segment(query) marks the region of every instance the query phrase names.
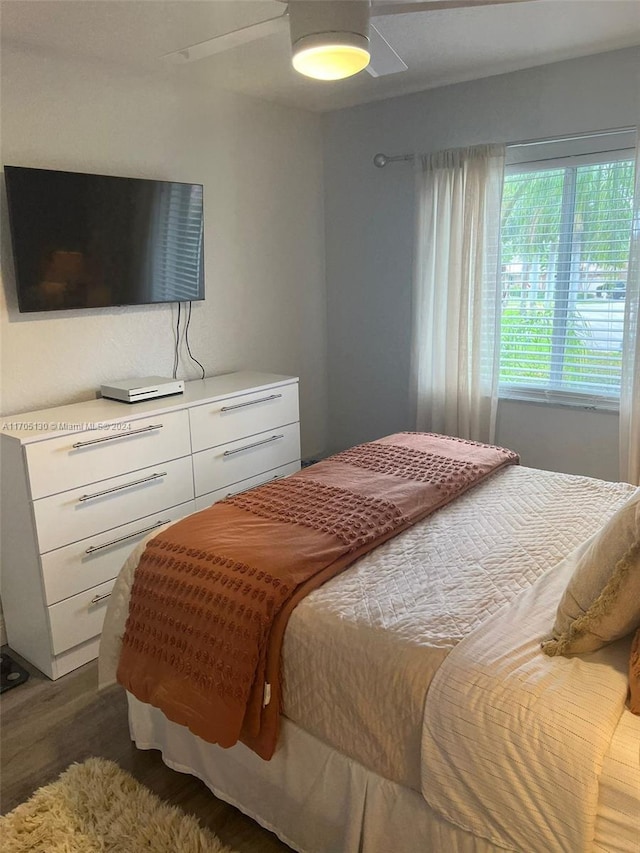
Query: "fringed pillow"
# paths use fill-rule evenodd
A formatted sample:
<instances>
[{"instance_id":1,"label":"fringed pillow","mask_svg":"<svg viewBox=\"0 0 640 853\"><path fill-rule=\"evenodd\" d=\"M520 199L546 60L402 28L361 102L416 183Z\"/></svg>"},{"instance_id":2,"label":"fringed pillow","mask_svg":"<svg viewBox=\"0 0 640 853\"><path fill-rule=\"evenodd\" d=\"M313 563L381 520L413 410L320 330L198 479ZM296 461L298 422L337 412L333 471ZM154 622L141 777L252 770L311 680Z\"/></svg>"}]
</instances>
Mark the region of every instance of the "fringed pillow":
<instances>
[{"instance_id":1,"label":"fringed pillow","mask_svg":"<svg viewBox=\"0 0 640 853\"><path fill-rule=\"evenodd\" d=\"M630 695L629 702L629 708L635 714L640 715L640 627L636 632L632 645L629 664L629 691Z\"/></svg>"},{"instance_id":2,"label":"fringed pillow","mask_svg":"<svg viewBox=\"0 0 640 853\"><path fill-rule=\"evenodd\" d=\"M640 625L640 489L612 517L593 539L580 558L558 607L552 637L541 645L547 655L566 655L590 652L630 633Z\"/></svg>"}]
</instances>

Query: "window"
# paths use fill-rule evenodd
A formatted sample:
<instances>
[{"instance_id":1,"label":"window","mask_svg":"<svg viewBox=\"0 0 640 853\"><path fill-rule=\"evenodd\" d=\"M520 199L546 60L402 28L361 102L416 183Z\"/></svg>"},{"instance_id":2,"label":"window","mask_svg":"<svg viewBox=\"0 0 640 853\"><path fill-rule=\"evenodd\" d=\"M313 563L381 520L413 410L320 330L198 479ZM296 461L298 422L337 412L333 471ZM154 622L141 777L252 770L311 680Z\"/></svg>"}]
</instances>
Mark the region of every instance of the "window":
<instances>
[{"instance_id":1,"label":"window","mask_svg":"<svg viewBox=\"0 0 640 853\"><path fill-rule=\"evenodd\" d=\"M504 396L588 405L616 406L620 391L621 358L634 188L634 162L632 150L617 154L549 160L508 167L503 190L501 244L501 316L500 395Z\"/></svg>"}]
</instances>

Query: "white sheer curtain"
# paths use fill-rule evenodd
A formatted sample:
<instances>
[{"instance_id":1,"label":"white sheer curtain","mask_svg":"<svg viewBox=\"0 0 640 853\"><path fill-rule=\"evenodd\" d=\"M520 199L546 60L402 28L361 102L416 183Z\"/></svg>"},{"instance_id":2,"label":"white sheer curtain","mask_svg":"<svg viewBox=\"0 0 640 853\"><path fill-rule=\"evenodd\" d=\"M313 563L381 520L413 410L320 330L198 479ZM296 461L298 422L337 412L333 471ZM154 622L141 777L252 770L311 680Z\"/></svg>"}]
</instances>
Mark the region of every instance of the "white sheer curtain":
<instances>
[{"instance_id":1,"label":"white sheer curtain","mask_svg":"<svg viewBox=\"0 0 640 853\"><path fill-rule=\"evenodd\" d=\"M417 224L414 283L412 346L412 379L417 429L447 434L491 443L495 441L499 347L499 234L505 151L504 146L493 145L439 152L419 159L417 171Z\"/></svg>"},{"instance_id":2,"label":"white sheer curtain","mask_svg":"<svg viewBox=\"0 0 640 853\"><path fill-rule=\"evenodd\" d=\"M640 485L640 295L640 140L637 141L636 158L634 211L632 223L631 247L628 277L622 357L622 369L620 407L620 476L621 480Z\"/></svg>"}]
</instances>

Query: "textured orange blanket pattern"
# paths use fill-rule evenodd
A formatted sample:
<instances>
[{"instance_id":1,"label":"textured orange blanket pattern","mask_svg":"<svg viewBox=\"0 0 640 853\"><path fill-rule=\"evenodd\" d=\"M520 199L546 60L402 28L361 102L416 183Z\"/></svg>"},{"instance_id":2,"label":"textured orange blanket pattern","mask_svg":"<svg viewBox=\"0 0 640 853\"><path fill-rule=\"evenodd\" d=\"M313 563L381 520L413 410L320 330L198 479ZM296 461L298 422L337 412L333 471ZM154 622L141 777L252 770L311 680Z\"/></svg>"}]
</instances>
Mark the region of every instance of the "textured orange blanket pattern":
<instances>
[{"instance_id":1,"label":"textured orange blanket pattern","mask_svg":"<svg viewBox=\"0 0 640 853\"><path fill-rule=\"evenodd\" d=\"M517 455L505 449L433 434L403 433L355 447L288 477L230 498L174 524L148 543L135 573L117 680L139 699L161 709L167 718L185 726L207 741L229 747L241 739L265 759L272 757L276 744L281 706L280 658L283 635L291 611L302 598L370 550L455 498L501 467L518 461Z\"/></svg>"}]
</instances>

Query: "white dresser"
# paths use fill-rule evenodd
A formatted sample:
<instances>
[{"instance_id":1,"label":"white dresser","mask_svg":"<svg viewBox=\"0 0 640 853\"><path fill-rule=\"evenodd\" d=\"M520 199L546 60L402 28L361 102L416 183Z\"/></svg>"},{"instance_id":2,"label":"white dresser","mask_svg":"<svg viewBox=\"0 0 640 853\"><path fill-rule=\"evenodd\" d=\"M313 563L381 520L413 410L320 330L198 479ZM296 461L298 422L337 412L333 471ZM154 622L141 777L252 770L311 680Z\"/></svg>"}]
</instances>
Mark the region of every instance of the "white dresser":
<instances>
[{"instance_id":1,"label":"white dresser","mask_svg":"<svg viewBox=\"0 0 640 853\"><path fill-rule=\"evenodd\" d=\"M102 399L2 418L1 440L2 461L2 585L0 589L9 645L53 680L96 657L107 600L119 570L132 547L153 529L233 494L294 472L300 468L298 379L263 373L241 372L185 383L185 394L130 404Z\"/></svg>"}]
</instances>

